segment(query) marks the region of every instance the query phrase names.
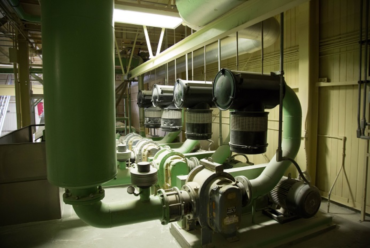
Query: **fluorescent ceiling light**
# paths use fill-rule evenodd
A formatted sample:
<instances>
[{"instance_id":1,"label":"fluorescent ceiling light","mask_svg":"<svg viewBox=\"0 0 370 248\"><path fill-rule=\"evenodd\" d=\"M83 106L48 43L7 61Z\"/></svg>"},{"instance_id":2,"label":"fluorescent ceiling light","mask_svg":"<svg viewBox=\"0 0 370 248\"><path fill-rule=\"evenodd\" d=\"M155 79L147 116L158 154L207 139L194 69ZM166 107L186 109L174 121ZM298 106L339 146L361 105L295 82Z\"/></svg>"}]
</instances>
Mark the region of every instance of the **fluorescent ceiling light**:
<instances>
[{"instance_id":1,"label":"fluorescent ceiling light","mask_svg":"<svg viewBox=\"0 0 370 248\"><path fill-rule=\"evenodd\" d=\"M171 29L175 29L182 23L182 19L180 17L149 13L129 10L114 9L114 22L121 23L135 24L138 25L155 27Z\"/></svg>"}]
</instances>

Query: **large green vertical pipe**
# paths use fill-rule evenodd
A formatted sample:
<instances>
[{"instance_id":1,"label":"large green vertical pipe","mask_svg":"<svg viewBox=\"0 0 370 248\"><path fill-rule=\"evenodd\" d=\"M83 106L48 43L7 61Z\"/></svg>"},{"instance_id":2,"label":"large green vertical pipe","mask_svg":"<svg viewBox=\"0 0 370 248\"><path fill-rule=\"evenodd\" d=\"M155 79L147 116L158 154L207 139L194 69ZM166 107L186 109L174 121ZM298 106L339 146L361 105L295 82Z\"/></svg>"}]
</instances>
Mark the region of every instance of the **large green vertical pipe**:
<instances>
[{"instance_id":1,"label":"large green vertical pipe","mask_svg":"<svg viewBox=\"0 0 370 248\"><path fill-rule=\"evenodd\" d=\"M47 141L46 145L48 172L48 180L57 186L69 188L76 188L97 185L112 179L116 175L115 135L114 70L113 37L113 0L41 0L42 18L43 67L44 75L44 92Z\"/></svg>"}]
</instances>

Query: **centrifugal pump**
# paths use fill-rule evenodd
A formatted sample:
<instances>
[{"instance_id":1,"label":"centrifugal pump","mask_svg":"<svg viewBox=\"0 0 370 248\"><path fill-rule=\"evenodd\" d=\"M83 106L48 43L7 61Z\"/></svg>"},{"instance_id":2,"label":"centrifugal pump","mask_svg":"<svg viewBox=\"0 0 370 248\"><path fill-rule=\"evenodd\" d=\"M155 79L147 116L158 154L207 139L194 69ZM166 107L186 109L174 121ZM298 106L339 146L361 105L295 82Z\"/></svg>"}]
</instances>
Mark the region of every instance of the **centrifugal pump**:
<instances>
[{"instance_id":1,"label":"centrifugal pump","mask_svg":"<svg viewBox=\"0 0 370 248\"><path fill-rule=\"evenodd\" d=\"M240 72L234 72L227 69L221 69L217 74L214 80L213 87L213 100L215 104L219 109L224 110L232 109L230 121L230 147L233 152L249 154L256 154L265 153L267 146L267 134L268 112L263 111L266 109L271 109L279 104L280 82L280 76L275 74L267 75L256 74Z\"/></svg>"},{"instance_id":2,"label":"centrifugal pump","mask_svg":"<svg viewBox=\"0 0 370 248\"><path fill-rule=\"evenodd\" d=\"M202 140L206 140L211 138L212 134L212 110L209 108L214 106L212 99L212 86L211 82L191 81L186 81L181 79L177 79L174 87L173 98L174 105L178 108L186 108L185 115L186 125L186 129L185 133L187 139Z\"/></svg>"},{"instance_id":3,"label":"centrifugal pump","mask_svg":"<svg viewBox=\"0 0 370 248\"><path fill-rule=\"evenodd\" d=\"M202 245L206 245L212 242L212 232L221 233L225 238L232 241L238 239L237 232L241 223L242 208L248 204L250 199L250 185L248 179L243 176L240 176L235 178L229 174L223 171L222 165L202 159L201 165L192 170L189 174L185 184L181 190L174 188L166 190L162 189L158 191L164 206L162 224L180 220L183 220L182 224L184 229L189 230L195 228L196 221L200 223L201 231Z\"/></svg>"}]
</instances>

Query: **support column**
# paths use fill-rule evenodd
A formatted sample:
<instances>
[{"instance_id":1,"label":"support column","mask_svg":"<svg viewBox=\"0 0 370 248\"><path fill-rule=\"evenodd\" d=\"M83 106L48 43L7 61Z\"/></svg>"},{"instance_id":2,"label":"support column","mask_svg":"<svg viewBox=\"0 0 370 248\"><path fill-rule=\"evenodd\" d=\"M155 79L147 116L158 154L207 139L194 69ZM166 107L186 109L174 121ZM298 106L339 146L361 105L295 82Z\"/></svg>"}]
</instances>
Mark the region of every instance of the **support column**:
<instances>
[{"instance_id":1,"label":"support column","mask_svg":"<svg viewBox=\"0 0 370 248\"><path fill-rule=\"evenodd\" d=\"M299 6L298 24L299 35L298 33L299 41L299 97L302 107L302 135L305 137L302 148L305 149L305 154L304 158L298 158L300 164L303 170L307 171L311 177L312 184L315 184L317 149L318 108L318 89L316 85L318 77L319 53L318 55L319 38L317 30L319 25L318 18L318 0L312 0L314 1L307 2Z\"/></svg>"},{"instance_id":2,"label":"support column","mask_svg":"<svg viewBox=\"0 0 370 248\"><path fill-rule=\"evenodd\" d=\"M31 91L31 84L29 76L29 46L27 40L23 36L19 34L18 37L18 48L19 46L18 55L18 64L19 66L18 71L19 89L18 93L20 93L20 103L21 113L20 118L21 124L20 122L21 127L28 126L32 124L31 117L31 97L30 99Z\"/></svg>"},{"instance_id":3,"label":"support column","mask_svg":"<svg viewBox=\"0 0 370 248\"><path fill-rule=\"evenodd\" d=\"M140 135L143 137L145 137L145 133L144 120L144 108L139 108L139 121ZM144 90L144 75L141 75L138 77L139 81L139 90Z\"/></svg>"}]
</instances>

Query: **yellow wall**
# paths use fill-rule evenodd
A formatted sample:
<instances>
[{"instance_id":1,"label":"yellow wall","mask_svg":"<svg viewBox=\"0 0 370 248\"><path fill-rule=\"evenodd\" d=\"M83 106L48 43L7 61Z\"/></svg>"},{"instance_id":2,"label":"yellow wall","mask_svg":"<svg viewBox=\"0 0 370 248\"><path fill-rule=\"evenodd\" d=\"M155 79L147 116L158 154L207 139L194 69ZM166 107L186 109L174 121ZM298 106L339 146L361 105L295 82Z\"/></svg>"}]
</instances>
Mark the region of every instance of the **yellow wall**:
<instances>
[{"instance_id":1,"label":"yellow wall","mask_svg":"<svg viewBox=\"0 0 370 248\"><path fill-rule=\"evenodd\" d=\"M296 160L303 170L307 170L311 173L311 177L323 195L327 195L341 167L343 151L343 135L347 138L345 149L345 170L340 175L332 193L332 199L345 205L359 209L362 200L365 158L365 148L366 142L356 137L357 121L357 98L358 62L359 10L360 0L323 0L311 2L285 12L285 69L284 67L286 83L297 92L303 108L302 145ZM265 155L249 156L250 160L257 164L266 162L274 156L277 147L278 109L269 110L268 141L269 145ZM239 70L261 72L261 53L259 51L251 54L243 54L239 56ZM274 45L265 49L264 72L279 71L279 38ZM219 133L219 112L216 108L213 112L213 148L217 148ZM136 104L137 91L135 86L132 91L132 100L134 125L138 129L138 112ZM207 64L206 81L212 81L218 70L217 63ZM226 110L223 114L223 137L227 137L229 130L229 114ZM236 69L236 57L221 61L221 66L232 70ZM145 84L145 89L151 89L154 83L165 83L164 78L158 78L153 71L149 84ZM194 80L204 80L204 67L194 69ZM319 78L326 78L329 83L319 83ZM174 76L170 75L169 85L174 83ZM185 79L185 72L177 76ZM295 171L292 167L289 171L296 175ZM207 142L202 142L204 149ZM191 71L188 78L191 79Z\"/></svg>"}]
</instances>

